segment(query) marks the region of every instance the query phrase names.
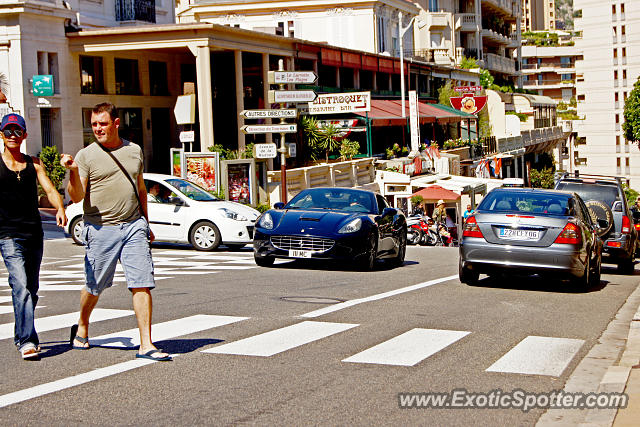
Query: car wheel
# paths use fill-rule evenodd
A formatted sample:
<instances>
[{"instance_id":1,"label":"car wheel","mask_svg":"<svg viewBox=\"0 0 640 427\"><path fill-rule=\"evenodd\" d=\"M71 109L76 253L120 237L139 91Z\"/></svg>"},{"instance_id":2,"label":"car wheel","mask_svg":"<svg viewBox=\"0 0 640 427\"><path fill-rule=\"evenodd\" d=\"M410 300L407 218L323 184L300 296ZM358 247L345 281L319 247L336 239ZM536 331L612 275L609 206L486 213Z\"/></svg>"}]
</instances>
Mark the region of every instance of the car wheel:
<instances>
[{"instance_id":1,"label":"car wheel","mask_svg":"<svg viewBox=\"0 0 640 427\"><path fill-rule=\"evenodd\" d=\"M377 256L377 242L378 238L376 233L372 232L369 236L368 240L367 251L363 254L359 264L360 269L366 271L371 271L374 269L375 263Z\"/></svg>"},{"instance_id":2,"label":"car wheel","mask_svg":"<svg viewBox=\"0 0 640 427\"><path fill-rule=\"evenodd\" d=\"M572 284L576 291L582 292L586 292L589 288L590 284L592 283L591 272L591 263L590 259L587 259L587 264L585 267L584 274L580 277L573 277Z\"/></svg>"},{"instance_id":3,"label":"car wheel","mask_svg":"<svg viewBox=\"0 0 640 427\"><path fill-rule=\"evenodd\" d=\"M71 233L71 236L74 242L79 245L84 246L84 242L82 240L82 233L84 226L82 216L78 216L72 220L69 229Z\"/></svg>"},{"instance_id":4,"label":"car wheel","mask_svg":"<svg viewBox=\"0 0 640 427\"><path fill-rule=\"evenodd\" d=\"M239 250L245 247L247 245L245 244L225 244L226 247L230 250Z\"/></svg>"},{"instance_id":5,"label":"car wheel","mask_svg":"<svg viewBox=\"0 0 640 427\"><path fill-rule=\"evenodd\" d=\"M466 284L470 286L476 286L478 282L479 278L479 273L478 273L467 268L462 268L462 262L459 262L459 279L461 283Z\"/></svg>"},{"instance_id":6,"label":"car wheel","mask_svg":"<svg viewBox=\"0 0 640 427\"><path fill-rule=\"evenodd\" d=\"M397 267L401 267L404 263L406 252L406 248L407 242L406 233L402 232L401 233L399 240L399 244L398 253L392 260L392 264Z\"/></svg>"},{"instance_id":7,"label":"car wheel","mask_svg":"<svg viewBox=\"0 0 640 427\"><path fill-rule=\"evenodd\" d=\"M256 264L261 267L269 267L273 265L274 263L274 257L264 256L260 256L254 255L254 259Z\"/></svg>"},{"instance_id":8,"label":"car wheel","mask_svg":"<svg viewBox=\"0 0 640 427\"><path fill-rule=\"evenodd\" d=\"M423 238L423 234L422 230L416 228L410 227L407 231L407 244L411 245L415 245L420 244Z\"/></svg>"},{"instance_id":9,"label":"car wheel","mask_svg":"<svg viewBox=\"0 0 640 427\"><path fill-rule=\"evenodd\" d=\"M221 237L218 227L214 224L208 221L200 221L193 226L190 235L190 242L196 250L203 251L211 251L216 249L220 245Z\"/></svg>"},{"instance_id":10,"label":"car wheel","mask_svg":"<svg viewBox=\"0 0 640 427\"><path fill-rule=\"evenodd\" d=\"M601 257L599 256L596 261L592 272L590 278L590 286L599 286L601 281Z\"/></svg>"}]
</instances>

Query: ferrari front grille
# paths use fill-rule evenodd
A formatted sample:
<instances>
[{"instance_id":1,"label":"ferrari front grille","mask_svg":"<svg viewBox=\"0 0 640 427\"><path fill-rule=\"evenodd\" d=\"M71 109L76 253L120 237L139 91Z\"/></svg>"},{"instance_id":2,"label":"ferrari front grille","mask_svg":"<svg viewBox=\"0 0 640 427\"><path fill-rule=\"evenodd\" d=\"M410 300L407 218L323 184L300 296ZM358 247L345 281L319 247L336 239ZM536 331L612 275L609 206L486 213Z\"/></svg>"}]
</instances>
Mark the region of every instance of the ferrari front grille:
<instances>
[{"instance_id":1,"label":"ferrari front grille","mask_svg":"<svg viewBox=\"0 0 640 427\"><path fill-rule=\"evenodd\" d=\"M329 250L334 246L334 240L321 238L300 236L271 236L271 242L275 248L286 250L304 250L322 252Z\"/></svg>"}]
</instances>

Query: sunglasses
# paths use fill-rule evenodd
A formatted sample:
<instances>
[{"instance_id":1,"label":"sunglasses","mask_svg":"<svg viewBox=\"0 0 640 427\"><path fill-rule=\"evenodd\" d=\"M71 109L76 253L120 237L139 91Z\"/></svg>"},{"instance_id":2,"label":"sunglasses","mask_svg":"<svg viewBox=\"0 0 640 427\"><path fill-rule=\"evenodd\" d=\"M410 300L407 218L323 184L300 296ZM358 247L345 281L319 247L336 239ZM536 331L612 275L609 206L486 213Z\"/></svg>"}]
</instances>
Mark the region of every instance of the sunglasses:
<instances>
[{"instance_id":1,"label":"sunglasses","mask_svg":"<svg viewBox=\"0 0 640 427\"><path fill-rule=\"evenodd\" d=\"M12 134L19 138L23 136L24 135L24 131L20 129L5 129L2 131L5 137L7 137L7 138L12 136Z\"/></svg>"}]
</instances>

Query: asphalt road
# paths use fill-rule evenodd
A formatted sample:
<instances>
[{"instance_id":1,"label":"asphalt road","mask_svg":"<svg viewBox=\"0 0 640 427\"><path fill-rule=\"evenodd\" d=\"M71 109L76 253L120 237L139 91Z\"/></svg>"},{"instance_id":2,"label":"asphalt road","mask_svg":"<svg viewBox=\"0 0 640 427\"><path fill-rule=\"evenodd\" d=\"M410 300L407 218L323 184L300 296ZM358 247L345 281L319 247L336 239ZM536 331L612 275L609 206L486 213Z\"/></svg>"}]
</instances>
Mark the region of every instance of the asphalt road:
<instances>
[{"instance_id":1,"label":"asphalt road","mask_svg":"<svg viewBox=\"0 0 640 427\"><path fill-rule=\"evenodd\" d=\"M4 267L0 269L0 330L4 367L0 380L0 423L4 425L44 424L265 425L350 425L533 425L544 410L447 408L399 409L399 392L450 392L457 388L477 392L522 390L535 393L560 390L638 283L638 276L619 276L612 266L604 265L602 285L586 293L574 293L565 284L531 279L482 280L477 288L464 285L457 280L457 248L409 247L405 266L391 269L381 263L373 273L356 272L339 265L284 262L271 269L255 267L249 246L244 251L199 253L186 248L166 245L153 247L157 286L153 293L156 345L176 355L174 362L147 363L135 360L135 324L129 295L122 280L102 295L90 333L94 347L86 352L68 349L69 326L75 322L79 289L83 284L82 249L63 239L46 240L37 325L44 349L41 361L23 362L13 347L9 293ZM554 347L559 351L545 356Z\"/></svg>"}]
</instances>

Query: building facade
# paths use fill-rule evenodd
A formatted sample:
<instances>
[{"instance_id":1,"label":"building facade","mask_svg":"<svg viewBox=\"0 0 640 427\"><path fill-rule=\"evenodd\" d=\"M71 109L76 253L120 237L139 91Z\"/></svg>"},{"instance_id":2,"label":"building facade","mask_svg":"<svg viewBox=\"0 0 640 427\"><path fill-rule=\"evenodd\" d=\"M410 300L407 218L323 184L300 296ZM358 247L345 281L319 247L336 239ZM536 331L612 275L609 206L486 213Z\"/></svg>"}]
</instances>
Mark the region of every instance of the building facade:
<instances>
[{"instance_id":1,"label":"building facade","mask_svg":"<svg viewBox=\"0 0 640 427\"><path fill-rule=\"evenodd\" d=\"M524 45L522 49L522 62L523 88L536 91L538 95L547 96L557 101L568 103L576 95L575 82L575 61L583 59L574 46L534 46Z\"/></svg>"},{"instance_id":2,"label":"building facade","mask_svg":"<svg viewBox=\"0 0 640 427\"><path fill-rule=\"evenodd\" d=\"M584 60L576 61L576 82L577 112L584 120L575 121L574 125L578 135L574 155L574 168L582 173L623 176L629 180L632 188L640 189L640 152L637 145L626 140L622 130L624 103L640 74L640 61L637 56L640 52L640 2L624 0L575 0L574 9L578 17L575 20L575 27L583 36L576 39L576 49L582 52Z\"/></svg>"},{"instance_id":3,"label":"building facade","mask_svg":"<svg viewBox=\"0 0 640 427\"><path fill-rule=\"evenodd\" d=\"M523 31L548 31L556 29L555 20L555 0L522 0L522 17L521 19Z\"/></svg>"}]
</instances>

